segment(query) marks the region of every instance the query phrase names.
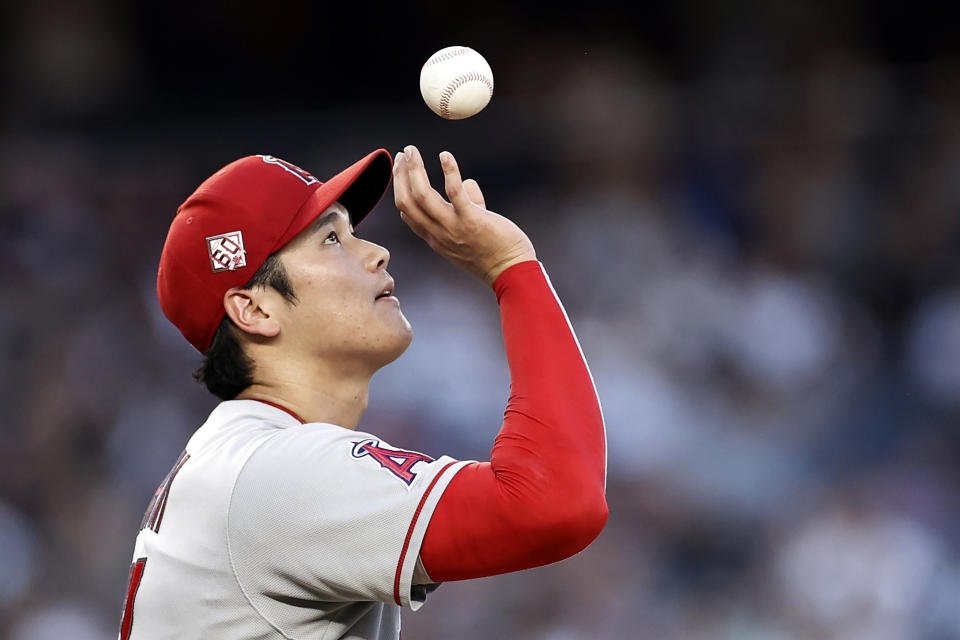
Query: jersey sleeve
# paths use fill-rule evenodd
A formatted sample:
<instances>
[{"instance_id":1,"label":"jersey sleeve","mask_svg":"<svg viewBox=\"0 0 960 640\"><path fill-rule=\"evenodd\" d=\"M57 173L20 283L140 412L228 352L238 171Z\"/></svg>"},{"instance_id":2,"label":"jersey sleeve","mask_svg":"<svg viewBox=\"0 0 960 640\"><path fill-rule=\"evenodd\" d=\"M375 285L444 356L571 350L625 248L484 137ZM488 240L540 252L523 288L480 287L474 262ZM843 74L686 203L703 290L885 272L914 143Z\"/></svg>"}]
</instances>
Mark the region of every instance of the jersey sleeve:
<instances>
[{"instance_id":1,"label":"jersey sleeve","mask_svg":"<svg viewBox=\"0 0 960 640\"><path fill-rule=\"evenodd\" d=\"M413 575L424 536L437 501L456 472L466 464L445 456L435 460L418 453L395 448L368 434L321 424L306 424L279 432L258 447L239 474L230 503L227 528L228 544L234 573L249 602L264 615L277 602L332 602L383 601L417 610L425 600L430 585L414 585Z\"/></svg>"},{"instance_id":2,"label":"jersey sleeve","mask_svg":"<svg viewBox=\"0 0 960 640\"><path fill-rule=\"evenodd\" d=\"M471 464L453 479L433 515L420 555L427 573L436 581L459 580L522 570L562 560L582 550L598 536L609 516L605 495L606 463L606 440L603 416L595 386L575 333L542 265L534 260L517 264L504 271L493 284L500 306L505 348L511 372L510 398L488 462Z\"/></svg>"}]
</instances>

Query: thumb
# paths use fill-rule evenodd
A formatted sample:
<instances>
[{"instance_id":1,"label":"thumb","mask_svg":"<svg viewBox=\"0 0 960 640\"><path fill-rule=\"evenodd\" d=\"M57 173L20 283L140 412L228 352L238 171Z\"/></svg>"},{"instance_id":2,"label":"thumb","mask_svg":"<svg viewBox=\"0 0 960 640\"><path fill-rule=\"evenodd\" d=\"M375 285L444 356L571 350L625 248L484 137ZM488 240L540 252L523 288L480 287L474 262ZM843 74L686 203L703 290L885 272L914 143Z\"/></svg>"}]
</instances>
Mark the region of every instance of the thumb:
<instances>
[{"instance_id":1,"label":"thumb","mask_svg":"<svg viewBox=\"0 0 960 640\"><path fill-rule=\"evenodd\" d=\"M476 180L471 178L466 180L462 183L463 189L466 193L472 202L482 208L486 209L484 196Z\"/></svg>"}]
</instances>

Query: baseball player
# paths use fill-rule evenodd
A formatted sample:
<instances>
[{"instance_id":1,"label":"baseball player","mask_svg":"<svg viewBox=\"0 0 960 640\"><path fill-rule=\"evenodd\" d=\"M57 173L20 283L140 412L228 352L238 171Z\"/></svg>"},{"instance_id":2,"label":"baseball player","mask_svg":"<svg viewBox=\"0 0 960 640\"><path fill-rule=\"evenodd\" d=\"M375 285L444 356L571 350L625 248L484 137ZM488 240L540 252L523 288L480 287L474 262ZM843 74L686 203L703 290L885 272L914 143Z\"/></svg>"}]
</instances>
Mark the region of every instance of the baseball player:
<instances>
[{"instance_id":1,"label":"baseball player","mask_svg":"<svg viewBox=\"0 0 960 640\"><path fill-rule=\"evenodd\" d=\"M597 536L607 520L605 429L593 382L572 329L529 239L513 222L487 209L476 181L462 181L454 156L441 154L447 200L431 187L418 149L409 145L393 162L385 149L376 150L324 183L295 165L271 156L249 156L227 165L208 179L179 207L162 250L157 287L162 310L205 359L195 376L222 400L188 442L147 508L137 536L119 635L121 639L399 639L401 606L417 610L439 583L521 570L561 560L580 551ZM391 173L400 217L436 252L485 282L496 293L511 376L511 395L488 462L434 459L357 430L373 373L402 354L413 337L387 270L390 253L353 233L390 185Z\"/></svg>"}]
</instances>

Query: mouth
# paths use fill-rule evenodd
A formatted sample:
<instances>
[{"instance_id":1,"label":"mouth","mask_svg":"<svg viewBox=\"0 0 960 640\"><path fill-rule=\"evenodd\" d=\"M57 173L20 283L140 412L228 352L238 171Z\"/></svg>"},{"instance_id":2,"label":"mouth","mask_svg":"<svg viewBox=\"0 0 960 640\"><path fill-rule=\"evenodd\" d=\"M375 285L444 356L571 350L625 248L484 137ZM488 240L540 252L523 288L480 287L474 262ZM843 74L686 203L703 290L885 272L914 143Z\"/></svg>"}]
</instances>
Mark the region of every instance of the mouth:
<instances>
[{"instance_id":1,"label":"mouth","mask_svg":"<svg viewBox=\"0 0 960 640\"><path fill-rule=\"evenodd\" d=\"M397 299L393 297L394 289L394 282L391 278L391 281L385 285L385 286L375 298L375 300L379 300L388 298L392 298Z\"/></svg>"}]
</instances>

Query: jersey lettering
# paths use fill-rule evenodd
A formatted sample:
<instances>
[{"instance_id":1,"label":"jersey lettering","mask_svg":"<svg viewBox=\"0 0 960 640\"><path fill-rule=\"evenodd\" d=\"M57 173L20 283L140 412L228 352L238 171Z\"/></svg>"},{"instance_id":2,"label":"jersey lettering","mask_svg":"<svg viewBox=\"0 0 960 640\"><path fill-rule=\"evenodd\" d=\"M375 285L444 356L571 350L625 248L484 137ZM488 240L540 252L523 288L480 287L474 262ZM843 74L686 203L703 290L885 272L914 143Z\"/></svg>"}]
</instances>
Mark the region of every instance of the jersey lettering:
<instances>
[{"instance_id":1,"label":"jersey lettering","mask_svg":"<svg viewBox=\"0 0 960 640\"><path fill-rule=\"evenodd\" d=\"M147 558L144 557L139 559L131 565L128 586L128 590L125 598L122 618L119 636L120 640L128 640L132 629L134 603L143 575Z\"/></svg>"},{"instance_id":2,"label":"jersey lettering","mask_svg":"<svg viewBox=\"0 0 960 640\"><path fill-rule=\"evenodd\" d=\"M172 470L167 475L163 482L157 489L148 506L140 525L140 530L149 528L156 533L159 533L160 526L162 521L171 485L175 477L190 456L184 450L180 455Z\"/></svg>"},{"instance_id":3,"label":"jersey lettering","mask_svg":"<svg viewBox=\"0 0 960 640\"><path fill-rule=\"evenodd\" d=\"M140 532L148 528L155 532L159 533L169 494L170 488L174 479L179 471L190 457L185 450L180 455L176 463L156 491L147 508L140 525ZM131 566L127 593L124 602L123 614L119 636L120 640L127 640L131 633L135 600L145 568L147 557L137 559Z\"/></svg>"},{"instance_id":4,"label":"jersey lettering","mask_svg":"<svg viewBox=\"0 0 960 640\"><path fill-rule=\"evenodd\" d=\"M432 458L423 454L402 450L390 449L380 446L380 441L369 439L355 442L352 452L353 457L357 458L370 457L409 486L417 476L413 469L414 465L420 462L431 462Z\"/></svg>"}]
</instances>

